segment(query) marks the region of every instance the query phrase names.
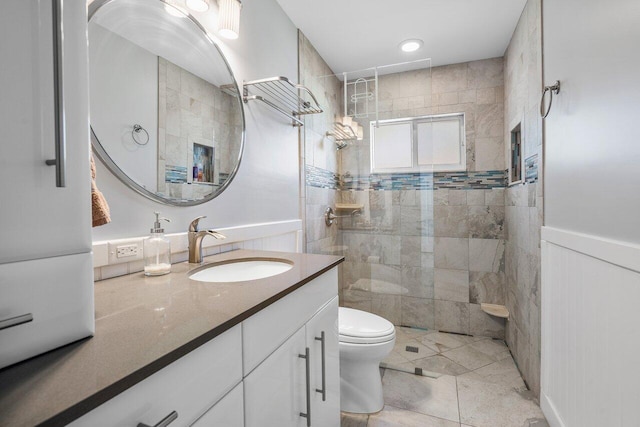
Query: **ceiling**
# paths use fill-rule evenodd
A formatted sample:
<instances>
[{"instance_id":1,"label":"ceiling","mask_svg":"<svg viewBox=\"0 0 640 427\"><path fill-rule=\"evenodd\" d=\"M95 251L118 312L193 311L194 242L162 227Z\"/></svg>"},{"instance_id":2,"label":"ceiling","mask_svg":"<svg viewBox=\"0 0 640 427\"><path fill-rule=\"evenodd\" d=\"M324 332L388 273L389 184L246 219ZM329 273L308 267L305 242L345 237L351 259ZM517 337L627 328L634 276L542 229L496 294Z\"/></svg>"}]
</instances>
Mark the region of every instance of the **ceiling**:
<instances>
[{"instance_id":1,"label":"ceiling","mask_svg":"<svg viewBox=\"0 0 640 427\"><path fill-rule=\"evenodd\" d=\"M432 58L431 66L437 66L503 56L527 0L277 0L292 21L306 36L335 73L350 71L426 58ZM401 41L414 38L423 39L424 46L416 52L406 53L398 49Z\"/></svg>"}]
</instances>

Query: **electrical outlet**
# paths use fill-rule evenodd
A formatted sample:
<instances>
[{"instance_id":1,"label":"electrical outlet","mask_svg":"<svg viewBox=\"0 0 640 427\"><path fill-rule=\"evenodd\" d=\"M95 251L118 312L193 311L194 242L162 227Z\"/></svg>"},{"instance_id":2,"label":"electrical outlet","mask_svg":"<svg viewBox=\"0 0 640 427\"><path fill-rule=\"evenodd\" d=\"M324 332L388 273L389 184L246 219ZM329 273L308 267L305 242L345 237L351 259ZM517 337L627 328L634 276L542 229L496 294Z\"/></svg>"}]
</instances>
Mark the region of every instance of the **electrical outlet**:
<instances>
[{"instance_id":1,"label":"electrical outlet","mask_svg":"<svg viewBox=\"0 0 640 427\"><path fill-rule=\"evenodd\" d=\"M133 257L137 256L138 252L138 245L134 244L133 245L129 244L131 245L123 245L117 246L116 251L116 257L118 258Z\"/></svg>"},{"instance_id":2,"label":"electrical outlet","mask_svg":"<svg viewBox=\"0 0 640 427\"><path fill-rule=\"evenodd\" d=\"M108 243L109 260L109 264L114 264L135 261L143 259L143 252L142 239L130 239L128 240L123 240L113 241Z\"/></svg>"}]
</instances>

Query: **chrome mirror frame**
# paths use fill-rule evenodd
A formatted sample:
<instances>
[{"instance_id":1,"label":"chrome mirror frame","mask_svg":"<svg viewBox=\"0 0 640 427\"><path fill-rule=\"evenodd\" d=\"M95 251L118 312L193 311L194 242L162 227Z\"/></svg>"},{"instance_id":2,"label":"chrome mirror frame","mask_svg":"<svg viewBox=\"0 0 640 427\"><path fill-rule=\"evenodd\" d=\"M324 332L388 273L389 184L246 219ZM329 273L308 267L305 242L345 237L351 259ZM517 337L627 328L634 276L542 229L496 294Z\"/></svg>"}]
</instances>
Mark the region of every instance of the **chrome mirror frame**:
<instances>
[{"instance_id":1,"label":"chrome mirror frame","mask_svg":"<svg viewBox=\"0 0 640 427\"><path fill-rule=\"evenodd\" d=\"M212 193L200 199L175 199L161 196L148 190L133 180L116 164L103 147L92 126L90 126L91 136L91 144L94 152L111 173L117 177L121 182L139 194L151 200L165 205L186 207L199 205L214 199L225 191L235 177L239 169L244 151L246 135L246 123L243 99L235 75L222 51L206 30L194 16L183 10L177 8L166 0L156 0L166 6L174 8L182 14L199 29L210 44L216 49L223 61L232 79L241 113L242 128L240 146L237 162L225 182ZM92 17L104 6L117 0L94 0L88 7L88 23L91 22Z\"/></svg>"}]
</instances>

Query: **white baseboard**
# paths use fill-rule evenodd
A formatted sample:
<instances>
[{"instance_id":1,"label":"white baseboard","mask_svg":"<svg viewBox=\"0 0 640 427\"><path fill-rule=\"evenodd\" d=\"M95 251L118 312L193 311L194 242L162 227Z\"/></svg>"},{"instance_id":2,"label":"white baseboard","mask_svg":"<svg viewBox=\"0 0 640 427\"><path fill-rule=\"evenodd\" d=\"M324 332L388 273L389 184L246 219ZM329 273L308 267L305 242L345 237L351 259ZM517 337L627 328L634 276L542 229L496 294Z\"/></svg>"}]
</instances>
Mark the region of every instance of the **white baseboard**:
<instances>
[{"instance_id":1,"label":"white baseboard","mask_svg":"<svg viewBox=\"0 0 640 427\"><path fill-rule=\"evenodd\" d=\"M546 394L543 391L540 396L540 405L550 427L566 427L559 415L555 407Z\"/></svg>"}]
</instances>

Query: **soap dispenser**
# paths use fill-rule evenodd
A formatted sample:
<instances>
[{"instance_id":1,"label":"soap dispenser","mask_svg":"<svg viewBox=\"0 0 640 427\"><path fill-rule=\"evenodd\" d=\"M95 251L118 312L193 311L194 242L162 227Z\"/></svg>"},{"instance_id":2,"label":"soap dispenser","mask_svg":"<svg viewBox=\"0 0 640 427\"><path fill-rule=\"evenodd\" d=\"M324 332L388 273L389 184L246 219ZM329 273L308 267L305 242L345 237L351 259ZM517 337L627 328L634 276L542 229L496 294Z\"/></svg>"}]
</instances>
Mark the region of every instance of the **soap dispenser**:
<instances>
[{"instance_id":1,"label":"soap dispenser","mask_svg":"<svg viewBox=\"0 0 640 427\"><path fill-rule=\"evenodd\" d=\"M153 228L151 228L149 237L143 241L144 267L144 272L146 276L151 276L162 275L170 273L171 267L171 263L170 256L171 252L169 239L164 234L164 230L161 226L160 220L170 222L169 219L159 217L160 213L155 211L156 219Z\"/></svg>"}]
</instances>

